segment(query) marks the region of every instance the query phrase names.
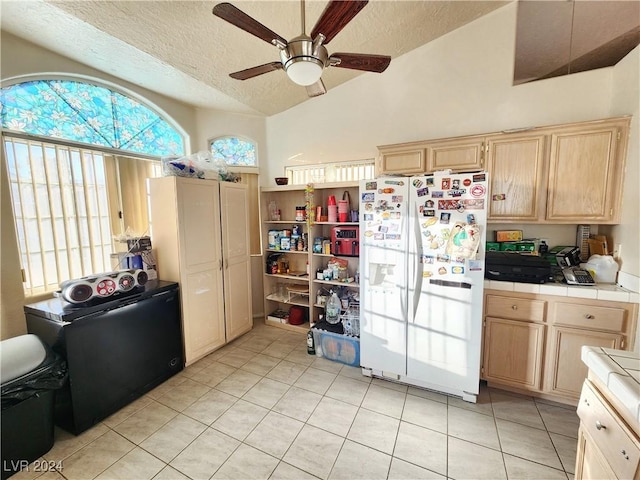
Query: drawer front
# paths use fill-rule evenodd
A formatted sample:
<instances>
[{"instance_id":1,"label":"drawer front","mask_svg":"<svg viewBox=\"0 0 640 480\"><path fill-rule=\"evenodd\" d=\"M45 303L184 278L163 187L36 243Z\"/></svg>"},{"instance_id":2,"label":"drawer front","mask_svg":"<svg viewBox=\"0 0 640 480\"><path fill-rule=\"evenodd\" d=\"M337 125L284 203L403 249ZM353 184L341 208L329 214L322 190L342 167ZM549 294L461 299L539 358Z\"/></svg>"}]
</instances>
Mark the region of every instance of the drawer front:
<instances>
[{"instance_id":1,"label":"drawer front","mask_svg":"<svg viewBox=\"0 0 640 480\"><path fill-rule=\"evenodd\" d=\"M588 381L585 381L579 403L577 412L581 420L581 426L590 436L609 463L617 478L623 479L633 479L640 462L640 451L637 441L635 442L627 431L614 417L609 407Z\"/></svg>"},{"instance_id":2,"label":"drawer front","mask_svg":"<svg viewBox=\"0 0 640 480\"><path fill-rule=\"evenodd\" d=\"M488 316L520 320L535 321L540 322L544 321L545 313L545 301L494 295L486 295L486 315Z\"/></svg>"},{"instance_id":3,"label":"drawer front","mask_svg":"<svg viewBox=\"0 0 640 480\"><path fill-rule=\"evenodd\" d=\"M585 305L574 303L556 302L553 316L555 324L581 327L600 330L610 331L618 333L624 332L625 309L621 308Z\"/></svg>"}]
</instances>

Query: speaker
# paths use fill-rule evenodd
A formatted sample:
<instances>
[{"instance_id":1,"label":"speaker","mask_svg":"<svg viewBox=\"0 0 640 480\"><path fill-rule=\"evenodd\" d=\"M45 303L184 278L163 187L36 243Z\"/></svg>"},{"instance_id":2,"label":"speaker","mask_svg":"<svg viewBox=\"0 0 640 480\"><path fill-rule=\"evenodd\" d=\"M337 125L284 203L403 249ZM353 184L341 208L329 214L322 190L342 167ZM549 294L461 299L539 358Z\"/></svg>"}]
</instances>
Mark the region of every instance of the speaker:
<instances>
[{"instance_id":1,"label":"speaker","mask_svg":"<svg viewBox=\"0 0 640 480\"><path fill-rule=\"evenodd\" d=\"M120 294L133 291L136 287L143 286L148 282L148 274L144 271L139 269L114 272L111 272L88 276L77 279L68 280L61 283L59 295L66 301L73 304L77 304L89 302L98 299L104 299L116 294Z\"/></svg>"}]
</instances>

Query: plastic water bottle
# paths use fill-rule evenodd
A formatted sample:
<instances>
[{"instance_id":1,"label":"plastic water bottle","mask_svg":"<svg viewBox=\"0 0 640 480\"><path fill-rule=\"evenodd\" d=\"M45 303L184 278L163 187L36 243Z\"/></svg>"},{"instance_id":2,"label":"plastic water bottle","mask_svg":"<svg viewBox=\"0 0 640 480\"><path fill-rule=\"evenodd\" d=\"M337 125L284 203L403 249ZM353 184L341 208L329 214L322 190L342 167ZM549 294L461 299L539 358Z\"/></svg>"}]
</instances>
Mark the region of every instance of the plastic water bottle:
<instances>
[{"instance_id":1,"label":"plastic water bottle","mask_svg":"<svg viewBox=\"0 0 640 480\"><path fill-rule=\"evenodd\" d=\"M326 321L331 324L335 324L339 322L339 319L341 307L341 303L340 299L336 293L332 289L329 300L327 302L325 311L326 315Z\"/></svg>"}]
</instances>

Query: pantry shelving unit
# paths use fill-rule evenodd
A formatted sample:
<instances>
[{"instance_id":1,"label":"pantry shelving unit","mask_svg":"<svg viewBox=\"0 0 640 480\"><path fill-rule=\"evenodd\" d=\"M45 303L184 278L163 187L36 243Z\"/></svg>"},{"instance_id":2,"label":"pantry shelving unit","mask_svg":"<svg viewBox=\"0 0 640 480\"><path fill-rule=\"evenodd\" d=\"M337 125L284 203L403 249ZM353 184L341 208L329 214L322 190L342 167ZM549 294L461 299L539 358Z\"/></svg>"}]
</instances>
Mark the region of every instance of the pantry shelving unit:
<instances>
[{"instance_id":1,"label":"pantry shelving unit","mask_svg":"<svg viewBox=\"0 0 640 480\"><path fill-rule=\"evenodd\" d=\"M287 312L293 304L307 309L307 318L315 322L324 311L324 305L317 303L319 293L333 289L343 289L358 294L359 284L354 281L359 261L358 256L347 256L313 252L314 238L330 239L332 228L338 226L358 226L358 222L311 222L309 215L305 221L296 221L296 207L306 206L307 198L312 198L309 210L321 205L326 210L328 198L332 195L338 200L346 198L346 191L351 201L350 210L358 210L359 189L358 182L337 182L331 183L315 184L311 197L305 194L306 185L292 185L261 188L261 216L263 253L265 322L269 325L294 331L305 332L309 329L309 321L301 325L293 325L285 323L271 314L279 310ZM306 250L282 250L269 245L269 231L293 230L297 226L300 230L300 236L307 234ZM353 280L348 282L318 279L316 273L319 269L324 270L333 256L347 261L347 276ZM280 255L279 259L288 263L289 272L299 272L299 274L271 273L267 271L270 255ZM280 220L271 220L269 205L273 201L280 211Z\"/></svg>"}]
</instances>

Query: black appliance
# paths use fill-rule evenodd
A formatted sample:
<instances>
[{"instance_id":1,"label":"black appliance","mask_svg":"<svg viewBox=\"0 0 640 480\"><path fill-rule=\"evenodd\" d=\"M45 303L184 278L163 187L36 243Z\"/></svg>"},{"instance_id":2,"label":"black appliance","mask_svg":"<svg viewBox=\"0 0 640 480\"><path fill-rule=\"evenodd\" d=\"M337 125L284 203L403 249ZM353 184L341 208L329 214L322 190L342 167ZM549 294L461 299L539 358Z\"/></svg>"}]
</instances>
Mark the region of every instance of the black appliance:
<instances>
[{"instance_id":1,"label":"black appliance","mask_svg":"<svg viewBox=\"0 0 640 480\"><path fill-rule=\"evenodd\" d=\"M56 393L55 424L77 435L141 396L183 369L184 361L178 283L152 280L131 295L89 306L71 305L59 297L24 306L28 332L37 335L67 360L69 380L68 385Z\"/></svg>"},{"instance_id":2,"label":"black appliance","mask_svg":"<svg viewBox=\"0 0 640 480\"><path fill-rule=\"evenodd\" d=\"M508 281L512 282L544 284L548 281L553 281L553 277L550 263L542 257L531 255L526 255L515 252L499 251L501 252L487 251L485 259L485 278L493 280Z\"/></svg>"}]
</instances>

